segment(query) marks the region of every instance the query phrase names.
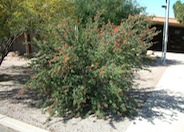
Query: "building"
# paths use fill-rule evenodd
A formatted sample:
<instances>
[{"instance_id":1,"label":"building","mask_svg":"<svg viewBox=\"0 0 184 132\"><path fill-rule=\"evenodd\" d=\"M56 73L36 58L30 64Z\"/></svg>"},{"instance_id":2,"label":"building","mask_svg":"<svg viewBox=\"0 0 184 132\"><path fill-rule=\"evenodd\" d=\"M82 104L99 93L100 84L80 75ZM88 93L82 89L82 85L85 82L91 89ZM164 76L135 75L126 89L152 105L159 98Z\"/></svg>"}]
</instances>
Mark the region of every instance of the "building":
<instances>
[{"instance_id":1,"label":"building","mask_svg":"<svg viewBox=\"0 0 184 132\"><path fill-rule=\"evenodd\" d=\"M168 36L168 40L167 51L178 52L184 52L184 24L180 24L175 18L169 18ZM162 49L163 33L163 29L165 21L165 18L163 17L154 17L153 20L154 23L155 21L155 26L158 27L156 28L162 32L156 37L154 39L155 44L151 47L151 49L161 51Z\"/></svg>"}]
</instances>

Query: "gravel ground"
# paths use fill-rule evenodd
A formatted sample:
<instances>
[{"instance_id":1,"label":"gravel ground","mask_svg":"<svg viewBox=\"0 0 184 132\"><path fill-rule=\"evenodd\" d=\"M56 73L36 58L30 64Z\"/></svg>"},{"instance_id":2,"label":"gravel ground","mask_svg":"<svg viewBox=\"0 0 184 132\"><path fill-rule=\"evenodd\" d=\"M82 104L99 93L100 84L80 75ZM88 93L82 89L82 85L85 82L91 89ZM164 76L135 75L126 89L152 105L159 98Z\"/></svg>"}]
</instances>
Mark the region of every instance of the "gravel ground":
<instances>
[{"instance_id":1,"label":"gravel ground","mask_svg":"<svg viewBox=\"0 0 184 132\"><path fill-rule=\"evenodd\" d=\"M41 108L38 108L34 99L34 97L27 95L20 95L19 93L25 82L28 77L25 72L26 72L29 60L22 59L18 57L7 56L0 67L0 113L8 116L25 122L53 132L99 132L103 131L110 132L124 132L131 123L131 119L120 117L122 118L116 117L110 118L106 120L96 119L93 115L86 119L76 118L69 119L63 118L53 117L51 121L47 122L49 116L47 113L43 114ZM149 69L151 72L143 70L144 71L139 71L136 75L136 80L134 81L140 85L135 88L140 90L141 96L141 101L145 101L150 91L154 88L164 72L167 66L162 66L158 63L154 63L154 65L150 66Z\"/></svg>"}]
</instances>

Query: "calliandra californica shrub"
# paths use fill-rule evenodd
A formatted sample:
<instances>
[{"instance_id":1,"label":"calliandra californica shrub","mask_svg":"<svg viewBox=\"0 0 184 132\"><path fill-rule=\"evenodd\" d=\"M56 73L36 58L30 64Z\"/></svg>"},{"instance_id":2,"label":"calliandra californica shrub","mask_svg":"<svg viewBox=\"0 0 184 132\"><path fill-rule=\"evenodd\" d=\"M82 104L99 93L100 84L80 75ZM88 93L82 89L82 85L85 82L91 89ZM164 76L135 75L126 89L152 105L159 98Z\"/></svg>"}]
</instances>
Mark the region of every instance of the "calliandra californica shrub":
<instances>
[{"instance_id":1,"label":"calliandra californica shrub","mask_svg":"<svg viewBox=\"0 0 184 132\"><path fill-rule=\"evenodd\" d=\"M131 16L127 19L123 20L119 26L116 26L111 23L103 24L99 23L100 17L96 16L93 21L88 19L88 23L84 26L79 24L77 29L72 20L64 20L62 24L54 29L50 30L50 32L43 41L36 41L39 49L39 52L32 63L32 68L34 72L34 75L31 80L27 83L27 87L35 90L38 95L44 98L44 107L49 107L49 111L52 113L56 113L60 116L66 116L68 115L77 116L93 114L100 118L105 117L110 114L115 114L124 116L132 114L132 110L136 109L136 103L131 97L126 94L127 91L131 89L133 84L134 72L144 67L142 61L146 57L143 52L152 45L151 41L157 32L155 27L151 27L150 18L143 16Z\"/></svg>"}]
</instances>

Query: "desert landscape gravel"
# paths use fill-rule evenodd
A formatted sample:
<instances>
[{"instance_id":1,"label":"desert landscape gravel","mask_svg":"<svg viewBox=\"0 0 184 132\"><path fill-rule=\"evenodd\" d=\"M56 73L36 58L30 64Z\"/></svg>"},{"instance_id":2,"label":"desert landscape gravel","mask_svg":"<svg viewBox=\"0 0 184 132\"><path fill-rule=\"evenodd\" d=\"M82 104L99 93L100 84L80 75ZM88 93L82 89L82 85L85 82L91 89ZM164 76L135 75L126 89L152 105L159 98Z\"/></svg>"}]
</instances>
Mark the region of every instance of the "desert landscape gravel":
<instances>
[{"instance_id":1,"label":"desert landscape gravel","mask_svg":"<svg viewBox=\"0 0 184 132\"><path fill-rule=\"evenodd\" d=\"M32 125L48 130L51 132L95 132L99 131L112 132L124 132L131 123L131 119L127 118L119 117L110 117L106 120L98 119L92 115L89 117L84 119L80 118L74 118L70 119L59 117L53 117L51 121L47 121L49 114L43 111L40 107L36 105L36 101L33 96L28 94L22 95L20 94L20 90L24 85L29 76L26 74L30 60L9 54L5 59L0 67L0 114L3 114L18 120L20 120ZM138 85L134 88L139 90L137 91L141 91L141 100L144 102L149 95L149 93L157 84L164 72L167 67L161 65L157 62L147 68L151 71L146 70L142 70L137 73L135 81Z\"/></svg>"}]
</instances>

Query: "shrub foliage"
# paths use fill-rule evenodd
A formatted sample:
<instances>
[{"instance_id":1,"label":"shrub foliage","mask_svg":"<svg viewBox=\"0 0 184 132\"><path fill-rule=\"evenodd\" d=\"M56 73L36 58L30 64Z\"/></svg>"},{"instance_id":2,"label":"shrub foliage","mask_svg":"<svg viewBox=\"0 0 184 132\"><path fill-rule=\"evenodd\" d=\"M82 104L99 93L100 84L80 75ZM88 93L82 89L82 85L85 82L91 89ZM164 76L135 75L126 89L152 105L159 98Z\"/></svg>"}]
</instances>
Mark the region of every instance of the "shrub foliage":
<instances>
[{"instance_id":1,"label":"shrub foliage","mask_svg":"<svg viewBox=\"0 0 184 132\"><path fill-rule=\"evenodd\" d=\"M29 89L34 89L38 95L44 98L44 107L49 107L49 111L52 113L56 113L61 116L65 116L69 115L76 116L94 114L99 117L103 117L112 114L116 114L124 116L131 113L136 105L134 100L125 93L132 88L134 75L132 74L136 71L144 67L142 61L146 56L143 53L146 49L152 45L151 41L156 34L157 36L156 28L151 27L150 18L143 16L131 16L127 19L122 21L120 25L116 26L111 23L103 24L99 23L99 18L98 16L93 20L89 20L85 26L76 25L70 20L65 19L60 26L50 30L50 34L44 37L44 41L35 41L39 48L39 52L33 61L32 66L34 73L34 75L27 85Z\"/></svg>"}]
</instances>

